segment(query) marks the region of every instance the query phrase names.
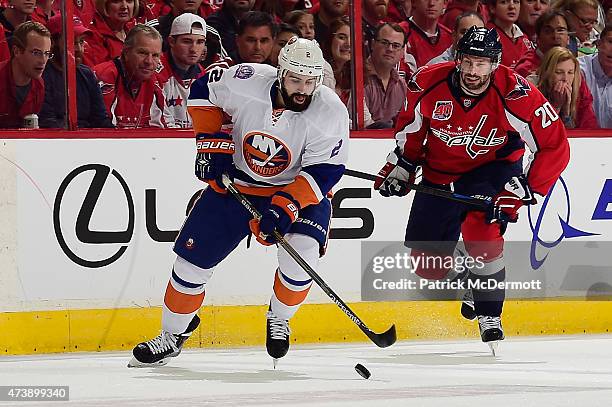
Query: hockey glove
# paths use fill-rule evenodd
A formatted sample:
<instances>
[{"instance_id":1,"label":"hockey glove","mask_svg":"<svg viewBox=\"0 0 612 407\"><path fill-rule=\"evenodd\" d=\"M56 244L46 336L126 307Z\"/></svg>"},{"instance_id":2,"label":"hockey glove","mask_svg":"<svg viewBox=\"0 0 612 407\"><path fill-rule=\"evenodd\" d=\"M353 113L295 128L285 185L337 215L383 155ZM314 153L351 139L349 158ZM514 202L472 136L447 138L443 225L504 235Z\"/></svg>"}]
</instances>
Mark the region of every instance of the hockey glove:
<instances>
[{"instance_id":1,"label":"hockey glove","mask_svg":"<svg viewBox=\"0 0 612 407\"><path fill-rule=\"evenodd\" d=\"M378 190L381 195L385 197L394 196L406 196L411 190L405 183L414 183L417 167L418 166L406 160L401 153L398 147L387 156L387 162L383 168L378 173L379 178L374 182L374 189Z\"/></svg>"},{"instance_id":2,"label":"hockey glove","mask_svg":"<svg viewBox=\"0 0 612 407\"><path fill-rule=\"evenodd\" d=\"M518 219L518 210L524 205L535 204L536 200L532 192L524 175L520 175L511 178L505 185L503 190L494 197L487 218L490 223L496 222L505 223L509 222L514 224Z\"/></svg>"},{"instance_id":3,"label":"hockey glove","mask_svg":"<svg viewBox=\"0 0 612 407\"><path fill-rule=\"evenodd\" d=\"M290 194L280 191L272 196L271 205L267 210L263 211L261 219L254 219L250 221L249 225L258 242L264 245L271 245L277 243L272 233L276 229L280 234L284 236L298 217L299 209L299 204Z\"/></svg>"},{"instance_id":4,"label":"hockey glove","mask_svg":"<svg viewBox=\"0 0 612 407\"><path fill-rule=\"evenodd\" d=\"M232 155L235 150L235 145L230 134L222 132L218 132L213 134L203 133L196 134L197 153L195 163L195 174L198 179L209 183L214 190L221 193L225 193L226 191L221 179L222 174L227 173L232 178L235 168L233 162Z\"/></svg>"}]
</instances>

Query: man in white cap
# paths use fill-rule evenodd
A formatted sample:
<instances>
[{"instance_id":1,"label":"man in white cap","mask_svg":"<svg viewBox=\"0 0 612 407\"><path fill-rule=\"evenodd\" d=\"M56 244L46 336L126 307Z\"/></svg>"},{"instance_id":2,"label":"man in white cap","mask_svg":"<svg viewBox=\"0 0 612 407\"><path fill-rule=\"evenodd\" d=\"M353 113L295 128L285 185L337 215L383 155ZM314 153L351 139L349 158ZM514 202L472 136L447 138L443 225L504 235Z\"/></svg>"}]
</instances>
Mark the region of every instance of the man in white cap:
<instances>
[{"instance_id":1,"label":"man in white cap","mask_svg":"<svg viewBox=\"0 0 612 407\"><path fill-rule=\"evenodd\" d=\"M190 13L184 13L174 19L168 39L169 49L163 54L157 77L163 89L166 106L174 118L177 127L186 128L192 128L191 119L187 111L187 101L191 85L195 80L204 75L206 69L199 63L206 50L206 23L204 19L197 15Z\"/></svg>"},{"instance_id":2,"label":"man in white cap","mask_svg":"<svg viewBox=\"0 0 612 407\"><path fill-rule=\"evenodd\" d=\"M323 55L316 41L294 37L280 50L278 69L266 64L243 63L225 70L214 68L193 84L189 99L189 111L193 118L197 150L195 176L209 185L196 201L175 242L174 250L177 255L164 296L161 335L135 346L130 367L161 366L179 354L184 343L200 323L197 313L204 300L207 285L216 266L234 250L240 242L252 233L261 244L271 245L277 242L272 231L279 232L314 270L318 268L320 256L324 255L331 216L331 204L326 195L342 176L348 156L349 119L347 109L332 89L321 85L323 78ZM266 346L268 354L276 360L285 356L289 349L290 338L289 321L306 298L313 280L284 250L278 248L278 267L274 269L273 292L266 317ZM248 211L226 190L222 180L224 173L232 178L237 189L244 193L262 215L259 220L253 219ZM231 133L222 132L223 113L231 115L233 127ZM236 285L245 283L236 273ZM259 264L251 262L255 273Z\"/></svg>"}]
</instances>

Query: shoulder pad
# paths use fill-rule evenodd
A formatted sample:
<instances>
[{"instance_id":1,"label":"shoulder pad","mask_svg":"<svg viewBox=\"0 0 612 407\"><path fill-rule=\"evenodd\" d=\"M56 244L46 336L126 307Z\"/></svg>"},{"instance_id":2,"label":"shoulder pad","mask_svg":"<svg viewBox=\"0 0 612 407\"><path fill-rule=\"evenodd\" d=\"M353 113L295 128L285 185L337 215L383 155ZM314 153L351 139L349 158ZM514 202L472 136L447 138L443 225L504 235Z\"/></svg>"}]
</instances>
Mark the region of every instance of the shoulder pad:
<instances>
[{"instance_id":1,"label":"shoulder pad","mask_svg":"<svg viewBox=\"0 0 612 407\"><path fill-rule=\"evenodd\" d=\"M447 77L450 72L455 68L455 62L449 62L430 66L425 65L418 69L411 77L407 84L408 90L411 92L421 92L442 79Z\"/></svg>"}]
</instances>

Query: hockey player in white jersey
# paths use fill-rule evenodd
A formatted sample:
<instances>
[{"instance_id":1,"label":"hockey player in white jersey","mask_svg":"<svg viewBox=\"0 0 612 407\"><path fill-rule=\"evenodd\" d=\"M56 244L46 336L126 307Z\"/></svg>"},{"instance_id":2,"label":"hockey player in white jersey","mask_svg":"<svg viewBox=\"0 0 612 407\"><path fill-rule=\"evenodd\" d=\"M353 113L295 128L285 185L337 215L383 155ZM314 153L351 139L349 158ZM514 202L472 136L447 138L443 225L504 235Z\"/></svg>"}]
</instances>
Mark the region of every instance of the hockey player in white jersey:
<instances>
[{"instance_id":1,"label":"hockey player in white jersey","mask_svg":"<svg viewBox=\"0 0 612 407\"><path fill-rule=\"evenodd\" d=\"M323 75L323 56L317 42L293 37L280 52L278 69L262 64L241 64L226 70L214 69L195 82L191 90L188 106L196 134L197 154L195 170L196 176L209 184L195 203L180 232L174 247L177 256L164 297L161 335L136 346L129 366L164 365L170 357L178 356L184 342L200 323L197 313L204 299L206 286L216 266L234 250L241 241L252 233L261 244L270 245L276 243L271 233L276 229L315 270L325 249L331 214L331 204L327 195L343 174L348 153L349 118L345 106L331 89L321 86ZM274 274L273 291L267 315L267 352L276 360L288 352L290 331L288 322L305 299L313 281L284 250L278 249L278 267ZM221 177L225 173L231 177L239 190L246 195L262 214L260 221L253 220L245 208L225 190ZM233 131L229 134L220 131L224 113L232 117Z\"/></svg>"}]
</instances>

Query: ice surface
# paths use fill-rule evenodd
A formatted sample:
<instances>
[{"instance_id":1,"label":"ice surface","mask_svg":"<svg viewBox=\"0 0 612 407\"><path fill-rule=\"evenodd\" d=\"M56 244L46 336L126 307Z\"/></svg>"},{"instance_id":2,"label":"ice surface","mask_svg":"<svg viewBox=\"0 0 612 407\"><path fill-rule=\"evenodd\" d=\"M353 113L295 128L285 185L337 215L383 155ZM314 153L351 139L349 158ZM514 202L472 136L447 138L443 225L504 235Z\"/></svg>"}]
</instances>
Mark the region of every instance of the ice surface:
<instances>
[{"instance_id":1,"label":"ice surface","mask_svg":"<svg viewBox=\"0 0 612 407\"><path fill-rule=\"evenodd\" d=\"M30 406L39 405L59 406L65 404L84 406L273 406L405 406L486 407L612 406L612 336L584 336L524 338L508 338L500 344L498 358L491 357L487 346L478 341L400 342L389 348L380 349L370 344L352 344L308 346L293 346L286 357L280 360L277 370L272 370L272 362L263 348L219 349L188 349L166 366L157 368L127 369L130 353L100 353L0 358L0 385L70 385L70 403L46 402L0 403L4 405ZM362 379L354 369L355 363L362 363L372 372L370 380Z\"/></svg>"}]
</instances>

